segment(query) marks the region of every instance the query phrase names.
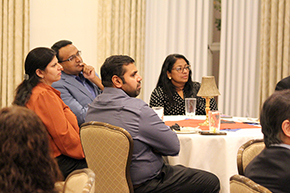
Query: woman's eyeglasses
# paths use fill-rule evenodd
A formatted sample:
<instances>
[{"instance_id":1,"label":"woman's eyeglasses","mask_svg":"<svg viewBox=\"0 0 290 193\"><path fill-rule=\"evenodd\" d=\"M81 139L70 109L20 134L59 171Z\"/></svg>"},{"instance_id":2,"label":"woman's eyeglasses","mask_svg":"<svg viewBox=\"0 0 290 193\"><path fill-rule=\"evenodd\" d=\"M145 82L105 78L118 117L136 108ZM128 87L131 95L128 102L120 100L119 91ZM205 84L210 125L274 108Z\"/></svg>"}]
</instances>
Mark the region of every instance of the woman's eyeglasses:
<instances>
[{"instance_id":1,"label":"woman's eyeglasses","mask_svg":"<svg viewBox=\"0 0 290 193\"><path fill-rule=\"evenodd\" d=\"M190 71L191 69L189 65L188 65L184 67L177 67L172 69L175 70L180 73L181 73L185 72L183 71L186 70Z\"/></svg>"}]
</instances>

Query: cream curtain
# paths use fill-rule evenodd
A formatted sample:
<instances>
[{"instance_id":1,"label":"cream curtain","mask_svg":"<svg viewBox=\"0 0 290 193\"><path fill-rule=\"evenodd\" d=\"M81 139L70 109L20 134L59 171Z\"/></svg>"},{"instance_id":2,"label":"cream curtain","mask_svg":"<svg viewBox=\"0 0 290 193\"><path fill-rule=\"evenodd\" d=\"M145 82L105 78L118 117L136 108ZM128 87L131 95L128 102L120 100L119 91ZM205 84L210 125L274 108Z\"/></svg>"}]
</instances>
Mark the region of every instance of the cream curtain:
<instances>
[{"instance_id":1,"label":"cream curtain","mask_svg":"<svg viewBox=\"0 0 290 193\"><path fill-rule=\"evenodd\" d=\"M163 62L167 55L175 53L183 54L189 61L192 67L193 79L195 81L201 82L202 76L212 75L210 57L211 53L208 49L208 45L211 44L210 35L211 37L211 19L213 7L212 0L146 0L146 19L145 63L144 81L147 83L143 85L144 95L143 101L149 103L151 93L155 87L160 73Z\"/></svg>"},{"instance_id":2,"label":"cream curtain","mask_svg":"<svg viewBox=\"0 0 290 193\"><path fill-rule=\"evenodd\" d=\"M2 6L0 10L0 38L1 36L0 43L0 88L1 94L0 107L9 106L13 100L14 96L14 91L17 86L22 80L24 72L23 71L23 62L26 55L29 49L29 0L2 0Z\"/></svg>"},{"instance_id":3,"label":"cream curtain","mask_svg":"<svg viewBox=\"0 0 290 193\"><path fill-rule=\"evenodd\" d=\"M226 1L222 1L221 34L219 83L219 90L221 94L218 98L218 107L221 112L227 114L234 116L253 117L258 117L259 85L259 56L260 8L260 0L228 0Z\"/></svg>"},{"instance_id":4,"label":"cream curtain","mask_svg":"<svg viewBox=\"0 0 290 193\"><path fill-rule=\"evenodd\" d=\"M98 26L97 37L97 60L99 67L100 67L106 58L111 55L118 54L123 54L128 55L134 59L138 70L140 75L143 76L144 53L145 39L145 0L98 0L98 15L97 22ZM142 99L142 92L140 96Z\"/></svg>"},{"instance_id":5,"label":"cream curtain","mask_svg":"<svg viewBox=\"0 0 290 193\"><path fill-rule=\"evenodd\" d=\"M262 0L261 5L261 52L260 50L261 57L260 70L261 68L260 85L260 107L265 99L274 92L275 86L278 81L283 78L290 75L290 0Z\"/></svg>"}]
</instances>

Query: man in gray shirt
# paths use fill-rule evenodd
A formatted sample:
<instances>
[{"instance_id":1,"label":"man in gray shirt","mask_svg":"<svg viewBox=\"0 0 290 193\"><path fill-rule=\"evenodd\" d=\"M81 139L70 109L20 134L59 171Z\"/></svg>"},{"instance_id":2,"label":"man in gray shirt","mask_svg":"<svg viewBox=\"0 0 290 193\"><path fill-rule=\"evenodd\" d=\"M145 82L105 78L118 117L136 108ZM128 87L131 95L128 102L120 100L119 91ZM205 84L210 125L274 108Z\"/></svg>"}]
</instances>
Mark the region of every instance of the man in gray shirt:
<instances>
[{"instance_id":1,"label":"man in gray shirt","mask_svg":"<svg viewBox=\"0 0 290 193\"><path fill-rule=\"evenodd\" d=\"M134 141L134 146L131 166L130 170L135 193L142 192L173 192L177 193L196 192L219 192L220 187L218 178L211 173L195 169L187 168L181 165L175 166L165 165L161 156L173 156L178 154L180 149L179 142L176 133L170 130L158 116L145 102L140 99L134 98L140 94L142 77L138 73L133 59L128 56L120 55L115 55L106 59L101 68L101 73L102 83L105 87L103 93L97 96L89 106L85 121L100 121L124 128L130 133Z\"/></svg>"}]
</instances>

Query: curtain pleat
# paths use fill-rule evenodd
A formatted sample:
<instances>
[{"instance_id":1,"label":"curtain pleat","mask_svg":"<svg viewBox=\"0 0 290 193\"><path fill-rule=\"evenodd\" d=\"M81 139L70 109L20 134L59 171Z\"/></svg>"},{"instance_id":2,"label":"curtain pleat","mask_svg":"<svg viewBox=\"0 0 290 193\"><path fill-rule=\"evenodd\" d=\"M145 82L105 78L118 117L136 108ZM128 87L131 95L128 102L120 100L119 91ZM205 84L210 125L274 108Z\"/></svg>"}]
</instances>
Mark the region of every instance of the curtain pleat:
<instances>
[{"instance_id":1,"label":"curtain pleat","mask_svg":"<svg viewBox=\"0 0 290 193\"><path fill-rule=\"evenodd\" d=\"M145 0L98 0L98 23L97 46L98 44L97 57L98 65L101 66L105 59L111 55L120 54L128 55L134 59L138 70L140 75L143 76L144 53L145 39ZM143 92L141 89L141 97L142 99Z\"/></svg>"},{"instance_id":2,"label":"curtain pleat","mask_svg":"<svg viewBox=\"0 0 290 193\"><path fill-rule=\"evenodd\" d=\"M2 0L2 6L0 12L1 21L0 28L0 40L1 44L0 49L0 87L1 95L0 106L2 107L11 105L14 97L14 91L23 78L23 65L24 59L29 50L29 0Z\"/></svg>"},{"instance_id":3,"label":"curtain pleat","mask_svg":"<svg viewBox=\"0 0 290 193\"><path fill-rule=\"evenodd\" d=\"M238 0L230 0L226 1L222 1L221 32L220 60L219 83L219 90L221 94L218 99L218 108L223 113L235 116L244 116L257 117L258 115L259 68L259 23L260 1Z\"/></svg>"},{"instance_id":4,"label":"curtain pleat","mask_svg":"<svg viewBox=\"0 0 290 193\"><path fill-rule=\"evenodd\" d=\"M276 83L285 77L290 75L290 12L290 0L262 0L261 5L261 41L260 45L261 49L260 53L261 57L260 68L261 73L260 80L260 107L266 99L274 92Z\"/></svg>"},{"instance_id":5,"label":"curtain pleat","mask_svg":"<svg viewBox=\"0 0 290 193\"><path fill-rule=\"evenodd\" d=\"M147 8L146 15L146 35L144 75L146 82L143 86L144 94L144 101L148 103L152 91L155 87L161 70L161 67L167 55L175 53L183 54L189 61L192 67L193 80L201 82L202 76L212 75L211 64L209 61L209 55L208 46L211 42L209 37L211 32L210 27L212 24L210 21L210 13L213 8L212 0L147 0L146 3Z\"/></svg>"},{"instance_id":6,"label":"curtain pleat","mask_svg":"<svg viewBox=\"0 0 290 193\"><path fill-rule=\"evenodd\" d=\"M283 21L284 21L283 36L283 48L282 53L283 51L283 56L282 63L283 69L288 69L284 71L282 71L282 77L285 77L290 75L290 0L287 0L285 3L285 9L284 7L285 15Z\"/></svg>"}]
</instances>

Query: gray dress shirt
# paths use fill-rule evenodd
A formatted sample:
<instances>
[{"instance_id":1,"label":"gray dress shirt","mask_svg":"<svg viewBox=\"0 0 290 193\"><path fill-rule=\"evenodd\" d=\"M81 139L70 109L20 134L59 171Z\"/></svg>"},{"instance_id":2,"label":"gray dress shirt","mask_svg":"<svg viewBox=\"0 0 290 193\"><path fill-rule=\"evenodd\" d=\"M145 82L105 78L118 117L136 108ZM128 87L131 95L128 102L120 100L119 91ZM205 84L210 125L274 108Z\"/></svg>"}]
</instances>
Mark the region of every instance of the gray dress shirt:
<instances>
[{"instance_id":1,"label":"gray dress shirt","mask_svg":"<svg viewBox=\"0 0 290 193\"><path fill-rule=\"evenodd\" d=\"M134 144L131 168L130 167L132 181L134 185L142 183L155 177L161 170L163 163L162 155L168 155L173 156L178 154L180 148L179 141L175 132L172 131L145 102L140 99L130 97L121 89L109 87L105 87L103 93L97 96L89 106L85 121L96 121L105 122L126 129L132 136Z\"/></svg>"}]
</instances>

